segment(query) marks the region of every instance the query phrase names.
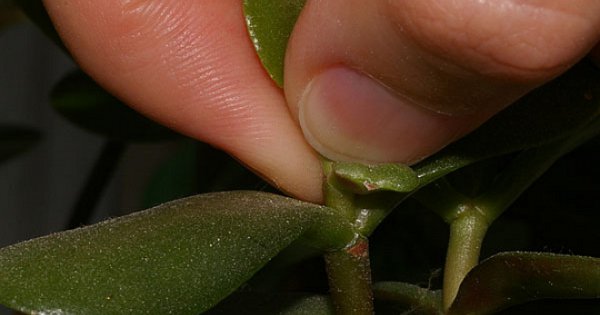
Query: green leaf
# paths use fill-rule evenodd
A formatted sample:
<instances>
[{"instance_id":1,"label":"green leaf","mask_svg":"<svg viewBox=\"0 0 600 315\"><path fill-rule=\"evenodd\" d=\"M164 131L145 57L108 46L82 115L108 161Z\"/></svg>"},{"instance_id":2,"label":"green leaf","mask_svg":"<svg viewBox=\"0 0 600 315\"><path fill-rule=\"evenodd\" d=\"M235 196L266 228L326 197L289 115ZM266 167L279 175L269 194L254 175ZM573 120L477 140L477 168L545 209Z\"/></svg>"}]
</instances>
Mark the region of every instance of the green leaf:
<instances>
[{"instance_id":1,"label":"green leaf","mask_svg":"<svg viewBox=\"0 0 600 315\"><path fill-rule=\"evenodd\" d=\"M155 170L147 185L143 195L143 203L144 207L151 207L172 200L192 195L199 192L198 178L199 174L198 167L198 154L197 143L190 141L186 141L166 160Z\"/></svg>"},{"instance_id":2,"label":"green leaf","mask_svg":"<svg viewBox=\"0 0 600 315\"><path fill-rule=\"evenodd\" d=\"M434 291L411 284L400 282L379 282L374 284L373 288L375 299L383 301L390 301L412 309L417 310L424 314L430 314L434 315L441 314L441 291L439 290Z\"/></svg>"},{"instance_id":3,"label":"green leaf","mask_svg":"<svg viewBox=\"0 0 600 315\"><path fill-rule=\"evenodd\" d=\"M327 296L302 294L300 293L275 294L276 295L250 292L243 292L232 296L219 305L214 309L208 312L207 315L227 315L250 314L273 315L334 315L334 310L330 300Z\"/></svg>"},{"instance_id":4,"label":"green leaf","mask_svg":"<svg viewBox=\"0 0 600 315\"><path fill-rule=\"evenodd\" d=\"M276 82L279 87L283 86L284 61L287 44L296 21L303 7L306 0L244 0L244 12L246 16L247 27L252 41L260 59L272 79Z\"/></svg>"},{"instance_id":5,"label":"green leaf","mask_svg":"<svg viewBox=\"0 0 600 315\"><path fill-rule=\"evenodd\" d=\"M490 314L507 307L539 299L554 298L600 298L600 258L540 253L510 252L495 255L484 261L473 269L462 282L457 296L450 309L448 314Z\"/></svg>"},{"instance_id":6,"label":"green leaf","mask_svg":"<svg viewBox=\"0 0 600 315\"><path fill-rule=\"evenodd\" d=\"M81 71L75 71L64 77L55 87L51 94L51 103L54 108L70 121L82 128L117 141L150 141L170 139L177 137L174 132L149 120L124 104L97 85L94 81Z\"/></svg>"},{"instance_id":7,"label":"green leaf","mask_svg":"<svg viewBox=\"0 0 600 315\"><path fill-rule=\"evenodd\" d=\"M29 19L41 29L43 33L47 36L54 42L62 49L66 52L67 51L55 28L41 0L18 0L12 2L16 5L26 14Z\"/></svg>"},{"instance_id":8,"label":"green leaf","mask_svg":"<svg viewBox=\"0 0 600 315\"><path fill-rule=\"evenodd\" d=\"M431 157L413 167L420 178L423 185L460 168L481 160L539 146L565 138L597 117L600 112L600 71L588 61L584 61L557 79L535 90L490 120L475 131Z\"/></svg>"},{"instance_id":9,"label":"green leaf","mask_svg":"<svg viewBox=\"0 0 600 315\"><path fill-rule=\"evenodd\" d=\"M29 149L40 140L40 136L39 132L29 128L17 126L4 125L0 125L0 162L4 161Z\"/></svg>"},{"instance_id":10,"label":"green leaf","mask_svg":"<svg viewBox=\"0 0 600 315\"><path fill-rule=\"evenodd\" d=\"M334 162L332 166L333 174L338 183L347 189L358 194L366 194L379 191L409 192L415 189L419 185L419 181L416 175L412 169L406 165L387 163L389 164L367 165L358 163L340 162Z\"/></svg>"},{"instance_id":11,"label":"green leaf","mask_svg":"<svg viewBox=\"0 0 600 315\"><path fill-rule=\"evenodd\" d=\"M332 209L276 195L256 192L228 192L195 196L168 203L152 209L83 228L59 233L0 249L0 303L25 313L66 314L197 314L210 308L235 290L280 251L304 234L309 234L313 231L346 230L348 239L353 236L348 229L351 223L342 221Z\"/></svg>"},{"instance_id":12,"label":"green leaf","mask_svg":"<svg viewBox=\"0 0 600 315\"><path fill-rule=\"evenodd\" d=\"M289 305L286 309L278 314L285 315L332 315L335 313L331 302L329 298L324 296L311 296L297 301L293 304Z\"/></svg>"}]
</instances>

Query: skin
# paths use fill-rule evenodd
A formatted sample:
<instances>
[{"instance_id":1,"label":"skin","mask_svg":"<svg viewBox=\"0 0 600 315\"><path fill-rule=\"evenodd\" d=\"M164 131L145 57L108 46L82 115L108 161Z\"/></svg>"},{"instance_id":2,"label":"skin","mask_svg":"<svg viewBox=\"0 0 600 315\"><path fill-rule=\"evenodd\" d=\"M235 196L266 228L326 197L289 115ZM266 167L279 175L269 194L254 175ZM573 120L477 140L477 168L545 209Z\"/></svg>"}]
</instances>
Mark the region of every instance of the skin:
<instances>
[{"instance_id":1,"label":"skin","mask_svg":"<svg viewBox=\"0 0 600 315\"><path fill-rule=\"evenodd\" d=\"M308 0L295 28L287 51L284 90L277 88L261 66L246 32L241 0L200 1L196 0L44 0L45 4L61 36L81 67L108 90L145 115L182 133L221 148L289 194L301 199L322 202L320 165L317 152L334 159L367 162L398 162L413 163L436 152L452 141L464 135L527 92L559 75L591 51L600 39L600 0L500 0L414 1Z\"/></svg>"}]
</instances>

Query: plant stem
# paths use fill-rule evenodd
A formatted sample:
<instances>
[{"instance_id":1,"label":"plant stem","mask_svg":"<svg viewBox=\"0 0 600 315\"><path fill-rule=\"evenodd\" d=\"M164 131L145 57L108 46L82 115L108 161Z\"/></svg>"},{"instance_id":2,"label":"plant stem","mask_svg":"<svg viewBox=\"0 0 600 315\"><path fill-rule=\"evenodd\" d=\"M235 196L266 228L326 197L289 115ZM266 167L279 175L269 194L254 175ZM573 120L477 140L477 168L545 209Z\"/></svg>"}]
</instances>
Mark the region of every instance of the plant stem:
<instances>
[{"instance_id":1,"label":"plant stem","mask_svg":"<svg viewBox=\"0 0 600 315\"><path fill-rule=\"evenodd\" d=\"M337 251L324 254L330 289L331 297L337 314L352 315L374 314L373 298L369 257L368 240L361 237L352 247Z\"/></svg>"},{"instance_id":2,"label":"plant stem","mask_svg":"<svg viewBox=\"0 0 600 315\"><path fill-rule=\"evenodd\" d=\"M385 192L359 194L340 182L334 173L334 162L323 160L323 168L325 175L324 185L325 205L339 211L352 223L356 237L346 248L324 254L332 300L337 314L361 315L374 313L373 293L369 257L369 246L367 237L391 210L397 202L407 197L408 193L398 195Z\"/></svg>"},{"instance_id":3,"label":"plant stem","mask_svg":"<svg viewBox=\"0 0 600 315\"><path fill-rule=\"evenodd\" d=\"M463 213L453 220L450 226L450 237L444 273L442 300L444 310L448 310L456 296L461 283L469 271L478 264L481 246L487 230L489 223L485 216L476 209L465 209Z\"/></svg>"},{"instance_id":4,"label":"plant stem","mask_svg":"<svg viewBox=\"0 0 600 315\"><path fill-rule=\"evenodd\" d=\"M374 294L376 299L384 301L388 301L405 306L409 306L411 309L418 310L420 314L432 314L437 315L441 314L441 290L437 290L433 291L416 285L402 282L379 282L374 284Z\"/></svg>"},{"instance_id":5,"label":"plant stem","mask_svg":"<svg viewBox=\"0 0 600 315\"><path fill-rule=\"evenodd\" d=\"M358 213L355 204L355 194L340 188L335 183L335 181L330 178L332 172L333 162L327 161L323 161L322 163L325 179L323 183L323 187L325 198L325 204L329 207L340 211L351 221L356 221Z\"/></svg>"},{"instance_id":6,"label":"plant stem","mask_svg":"<svg viewBox=\"0 0 600 315\"><path fill-rule=\"evenodd\" d=\"M96 161L91 172L88 177L86 182L75 204L67 225L67 229L72 229L88 223L93 213L97 203L101 197L107 184L111 178L126 147L125 143L118 141L114 141L110 140L105 143L101 150L100 155Z\"/></svg>"},{"instance_id":7,"label":"plant stem","mask_svg":"<svg viewBox=\"0 0 600 315\"><path fill-rule=\"evenodd\" d=\"M489 225L510 206L513 201L550 167L560 157L596 135L600 132L600 122L597 118L572 136L566 139L537 148L525 150L501 173L490 188L488 192L468 202L463 202L461 206L464 210L458 209L458 216L450 223L450 239L444 275L443 308L448 310L456 296L462 281L466 275L478 262L481 244Z\"/></svg>"}]
</instances>

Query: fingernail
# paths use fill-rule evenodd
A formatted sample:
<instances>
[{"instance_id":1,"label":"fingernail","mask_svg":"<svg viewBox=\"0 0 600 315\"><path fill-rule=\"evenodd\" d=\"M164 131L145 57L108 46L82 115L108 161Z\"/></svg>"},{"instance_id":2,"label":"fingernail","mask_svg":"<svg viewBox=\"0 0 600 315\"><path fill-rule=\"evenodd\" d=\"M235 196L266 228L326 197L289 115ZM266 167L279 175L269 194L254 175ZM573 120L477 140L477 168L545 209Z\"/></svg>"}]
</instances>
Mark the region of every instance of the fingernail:
<instances>
[{"instance_id":1,"label":"fingernail","mask_svg":"<svg viewBox=\"0 0 600 315\"><path fill-rule=\"evenodd\" d=\"M455 137L456 125L450 117L416 105L409 100L392 92L374 79L347 68L337 67L325 71L315 77L307 87L299 104L299 118L301 127L308 142L322 155L333 160L369 163L388 162L413 163L441 148Z\"/></svg>"}]
</instances>

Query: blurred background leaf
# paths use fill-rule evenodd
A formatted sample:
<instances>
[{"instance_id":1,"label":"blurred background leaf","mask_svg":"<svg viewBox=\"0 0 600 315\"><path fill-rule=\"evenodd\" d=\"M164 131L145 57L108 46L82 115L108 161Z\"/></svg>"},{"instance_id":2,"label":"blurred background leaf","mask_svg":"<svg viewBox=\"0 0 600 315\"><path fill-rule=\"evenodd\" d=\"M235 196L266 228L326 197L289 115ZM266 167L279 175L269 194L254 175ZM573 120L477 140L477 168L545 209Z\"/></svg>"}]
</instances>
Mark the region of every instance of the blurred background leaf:
<instances>
[{"instance_id":1,"label":"blurred background leaf","mask_svg":"<svg viewBox=\"0 0 600 315\"><path fill-rule=\"evenodd\" d=\"M51 94L51 105L66 118L78 126L87 130L114 140L130 142L141 141L153 141L171 139L178 137L176 133L146 118L126 105L97 85L94 81L81 71L77 70L65 76L55 87Z\"/></svg>"},{"instance_id":2,"label":"blurred background leaf","mask_svg":"<svg viewBox=\"0 0 600 315\"><path fill-rule=\"evenodd\" d=\"M40 139L41 135L35 130L27 127L6 125L0 125L0 163L27 150L37 143Z\"/></svg>"},{"instance_id":3,"label":"blurred background leaf","mask_svg":"<svg viewBox=\"0 0 600 315\"><path fill-rule=\"evenodd\" d=\"M11 1L22 10L25 14L33 23L37 25L40 30L47 36L64 51L66 52L66 49L54 27L50 18L41 0L15 0Z\"/></svg>"},{"instance_id":4,"label":"blurred background leaf","mask_svg":"<svg viewBox=\"0 0 600 315\"><path fill-rule=\"evenodd\" d=\"M199 186L198 153L198 144L192 141L184 141L171 156L158 166L149 180L144 192L142 204L147 208L153 207L165 202L192 195L196 193L200 192Z\"/></svg>"},{"instance_id":5,"label":"blurred background leaf","mask_svg":"<svg viewBox=\"0 0 600 315\"><path fill-rule=\"evenodd\" d=\"M146 208L165 202L194 194L232 190L252 190L277 193L277 190L226 153L211 146L194 140L187 139L180 142L169 156L153 173L144 191L143 204Z\"/></svg>"}]
</instances>

